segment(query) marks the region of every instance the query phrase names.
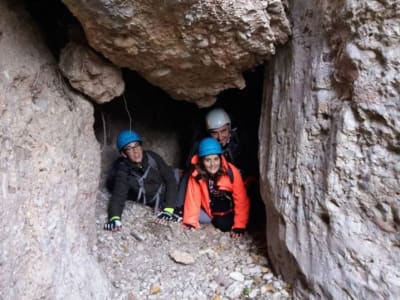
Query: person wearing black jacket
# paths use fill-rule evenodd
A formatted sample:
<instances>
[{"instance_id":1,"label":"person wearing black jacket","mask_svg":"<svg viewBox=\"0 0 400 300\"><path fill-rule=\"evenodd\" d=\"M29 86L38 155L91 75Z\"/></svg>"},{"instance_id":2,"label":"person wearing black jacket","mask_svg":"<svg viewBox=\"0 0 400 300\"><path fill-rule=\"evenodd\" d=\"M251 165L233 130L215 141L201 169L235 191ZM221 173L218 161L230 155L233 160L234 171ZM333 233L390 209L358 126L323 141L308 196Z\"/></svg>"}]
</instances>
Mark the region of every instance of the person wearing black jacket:
<instances>
[{"instance_id":1,"label":"person wearing black jacket","mask_svg":"<svg viewBox=\"0 0 400 300\"><path fill-rule=\"evenodd\" d=\"M152 151L144 151L142 145L142 139L135 131L129 130L124 130L117 136L117 146L120 152L121 156L116 162L108 185L112 188L112 196L109 205L109 220L104 226L104 230L119 231L122 226L121 217L125 202L128 196L146 205L153 207L157 215L157 220L161 223L168 221L180 222L181 218L174 213L175 204L177 197L177 189L176 180L172 170L158 154Z\"/></svg>"}]
</instances>

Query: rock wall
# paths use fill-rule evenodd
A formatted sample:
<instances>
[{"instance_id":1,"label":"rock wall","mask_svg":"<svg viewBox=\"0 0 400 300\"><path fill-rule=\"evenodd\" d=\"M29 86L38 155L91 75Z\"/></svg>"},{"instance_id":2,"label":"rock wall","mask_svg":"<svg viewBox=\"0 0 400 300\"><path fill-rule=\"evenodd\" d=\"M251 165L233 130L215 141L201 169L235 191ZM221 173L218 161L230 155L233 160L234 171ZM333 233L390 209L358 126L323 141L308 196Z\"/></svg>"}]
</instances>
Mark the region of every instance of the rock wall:
<instances>
[{"instance_id":1,"label":"rock wall","mask_svg":"<svg viewBox=\"0 0 400 300\"><path fill-rule=\"evenodd\" d=\"M110 286L101 270L90 254L95 235L95 224L94 207L100 167L99 147L93 134L93 109L90 103L70 90L58 73L56 63L47 49L20 1L0 1L0 202L0 299L110 299Z\"/></svg>"},{"instance_id":2,"label":"rock wall","mask_svg":"<svg viewBox=\"0 0 400 300\"><path fill-rule=\"evenodd\" d=\"M400 294L400 246L399 242L400 212L399 196L400 192L400 83L400 2L393 0L350 1L291 1L290 5L293 39L285 49L279 49L278 54L268 65L266 76L266 89L260 129L260 161L263 196L266 201L269 255L277 271L293 282L295 299L397 299Z\"/></svg>"},{"instance_id":3,"label":"rock wall","mask_svg":"<svg viewBox=\"0 0 400 300\"><path fill-rule=\"evenodd\" d=\"M74 0L62 0L81 23L90 45L120 67L126 67L136 71L154 85L160 87L176 99L194 102L200 106L208 106L214 103L219 92L229 88L242 88L246 85L241 73L258 65L275 53L276 46L287 41L290 30L282 1L248 0L243 1L235 0L214 1L210 0L161 1L157 0L124 1L94 0L88 1Z\"/></svg>"}]
</instances>

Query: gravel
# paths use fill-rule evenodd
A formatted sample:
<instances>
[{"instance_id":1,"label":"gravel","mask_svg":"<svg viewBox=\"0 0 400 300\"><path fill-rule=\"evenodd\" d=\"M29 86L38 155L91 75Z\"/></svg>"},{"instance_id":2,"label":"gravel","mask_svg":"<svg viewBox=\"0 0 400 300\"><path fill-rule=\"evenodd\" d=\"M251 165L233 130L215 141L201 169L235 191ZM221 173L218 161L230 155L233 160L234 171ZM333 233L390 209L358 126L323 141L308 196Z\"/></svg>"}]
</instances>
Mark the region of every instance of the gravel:
<instances>
[{"instance_id":1,"label":"gravel","mask_svg":"<svg viewBox=\"0 0 400 300\"><path fill-rule=\"evenodd\" d=\"M118 299L136 300L141 299L164 299L168 300L179 299L213 300L236 299L292 299L289 285L273 274L266 257L265 232L247 233L243 239L237 240L231 239L228 233L224 233L216 229L211 225L206 225L198 230L185 230L181 224L175 223L169 223L164 225L156 223L152 209L131 201L127 201L122 217L122 231L113 233L103 230L103 225L107 218L107 208L110 195L106 191L99 192L96 210L97 222L97 242L92 251L115 288L113 298Z\"/></svg>"}]
</instances>

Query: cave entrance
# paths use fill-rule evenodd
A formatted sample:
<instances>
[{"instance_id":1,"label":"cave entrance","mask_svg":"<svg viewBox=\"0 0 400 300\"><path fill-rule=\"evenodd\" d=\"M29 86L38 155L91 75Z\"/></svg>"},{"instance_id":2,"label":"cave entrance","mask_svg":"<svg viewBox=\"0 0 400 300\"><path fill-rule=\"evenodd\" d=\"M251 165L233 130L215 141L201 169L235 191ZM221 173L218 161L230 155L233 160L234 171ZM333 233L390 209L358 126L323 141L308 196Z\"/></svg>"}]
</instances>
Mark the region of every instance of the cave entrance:
<instances>
[{"instance_id":1,"label":"cave entrance","mask_svg":"<svg viewBox=\"0 0 400 300\"><path fill-rule=\"evenodd\" d=\"M257 159L258 143L258 129L262 96L263 66L253 71L245 72L246 86L243 90L235 89L226 90L219 95L217 102L210 108L199 108L194 104L183 101L176 101L160 89L150 84L136 73L129 70L123 70L126 87L124 95L104 104L95 104L95 121L94 125L96 136L101 145L104 163L118 155L115 145L115 138L121 130L131 128L139 132L144 140L144 148L150 148L159 152L170 165L179 168L183 168L190 147L196 133L204 130L204 122L205 116L209 110L215 107L223 107L231 117L232 123L246 138L245 147L250 149L249 166L253 174L258 175Z\"/></svg>"},{"instance_id":2,"label":"cave entrance","mask_svg":"<svg viewBox=\"0 0 400 300\"><path fill-rule=\"evenodd\" d=\"M126 88L123 96L117 98L106 104L93 104L95 109L95 116L94 131L101 146L102 164L102 171L103 175L109 170L113 161L118 155L115 145L115 139L120 130L130 128L134 129L139 132L144 141L144 148L158 152L170 165L176 168L183 168L192 142L194 133L204 127L204 118L210 108L199 109L196 105L183 101L176 101L160 89L150 84L135 72L127 69L123 71ZM248 167L253 175L258 176L258 131L263 90L264 67L260 66L254 70L244 73L246 84L245 89L230 89L219 93L217 101L213 107L222 107L230 114L233 124L246 138L245 147L248 154ZM41 28L48 46L58 61L61 49L66 46L70 38L71 29L81 26L61 1L37 0L35 1L25 1L26 7ZM258 214L251 218L256 221L256 227L265 227L265 211L261 200L256 202L255 210ZM258 189L255 193L260 198Z\"/></svg>"},{"instance_id":3,"label":"cave entrance","mask_svg":"<svg viewBox=\"0 0 400 300\"><path fill-rule=\"evenodd\" d=\"M150 84L135 72L128 70L123 71L126 88L123 96L119 97L108 103L102 104L95 104L95 122L94 127L96 136L101 145L102 161L102 179L106 176L118 154L115 144L116 137L121 130L132 128L140 134L144 142L144 149L158 152L173 168L185 169L185 164L191 147L197 134L204 131L204 123L206 112L215 107L220 107L225 109L231 117L233 127L236 127L241 137L245 137L242 147L246 148L246 171L254 178L258 179L258 131L260 116L260 110L263 92L263 81L264 67L261 66L252 71L245 72L246 87L242 90L236 89L229 89L219 94L217 102L210 108L199 108L195 105L184 101L176 101L160 89ZM259 187L253 183L253 187L248 190L252 201L252 212L250 225L254 230L265 226L265 210L259 192Z\"/></svg>"}]
</instances>

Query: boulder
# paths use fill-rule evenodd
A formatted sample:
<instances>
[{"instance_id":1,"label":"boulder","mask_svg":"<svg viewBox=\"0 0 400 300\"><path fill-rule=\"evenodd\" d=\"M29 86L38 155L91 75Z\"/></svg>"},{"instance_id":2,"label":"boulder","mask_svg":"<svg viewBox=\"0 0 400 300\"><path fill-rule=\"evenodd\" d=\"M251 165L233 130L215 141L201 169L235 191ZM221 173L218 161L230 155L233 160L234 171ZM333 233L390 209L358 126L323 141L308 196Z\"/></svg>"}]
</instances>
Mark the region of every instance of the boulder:
<instances>
[{"instance_id":1,"label":"boulder","mask_svg":"<svg viewBox=\"0 0 400 300\"><path fill-rule=\"evenodd\" d=\"M148 81L164 90L176 99L194 102L200 106L208 106L214 103L219 92L231 88L242 88L246 85L241 72L254 68L275 54L277 46L286 42L290 33L289 24L282 1L248 0L244 1L234 0L217 1L205 0L176 1L140 0L136 1L98 0L92 1L62 0L79 20L83 27L90 45L119 67L125 67L136 71Z\"/></svg>"},{"instance_id":2,"label":"boulder","mask_svg":"<svg viewBox=\"0 0 400 300\"><path fill-rule=\"evenodd\" d=\"M62 49L60 56L59 67L62 73L69 81L72 87L86 95L91 99L100 104L103 103L108 102L119 96L123 93L125 85L124 81L122 77L122 73L120 69L95 52L86 45L74 42L71 42Z\"/></svg>"}]
</instances>

